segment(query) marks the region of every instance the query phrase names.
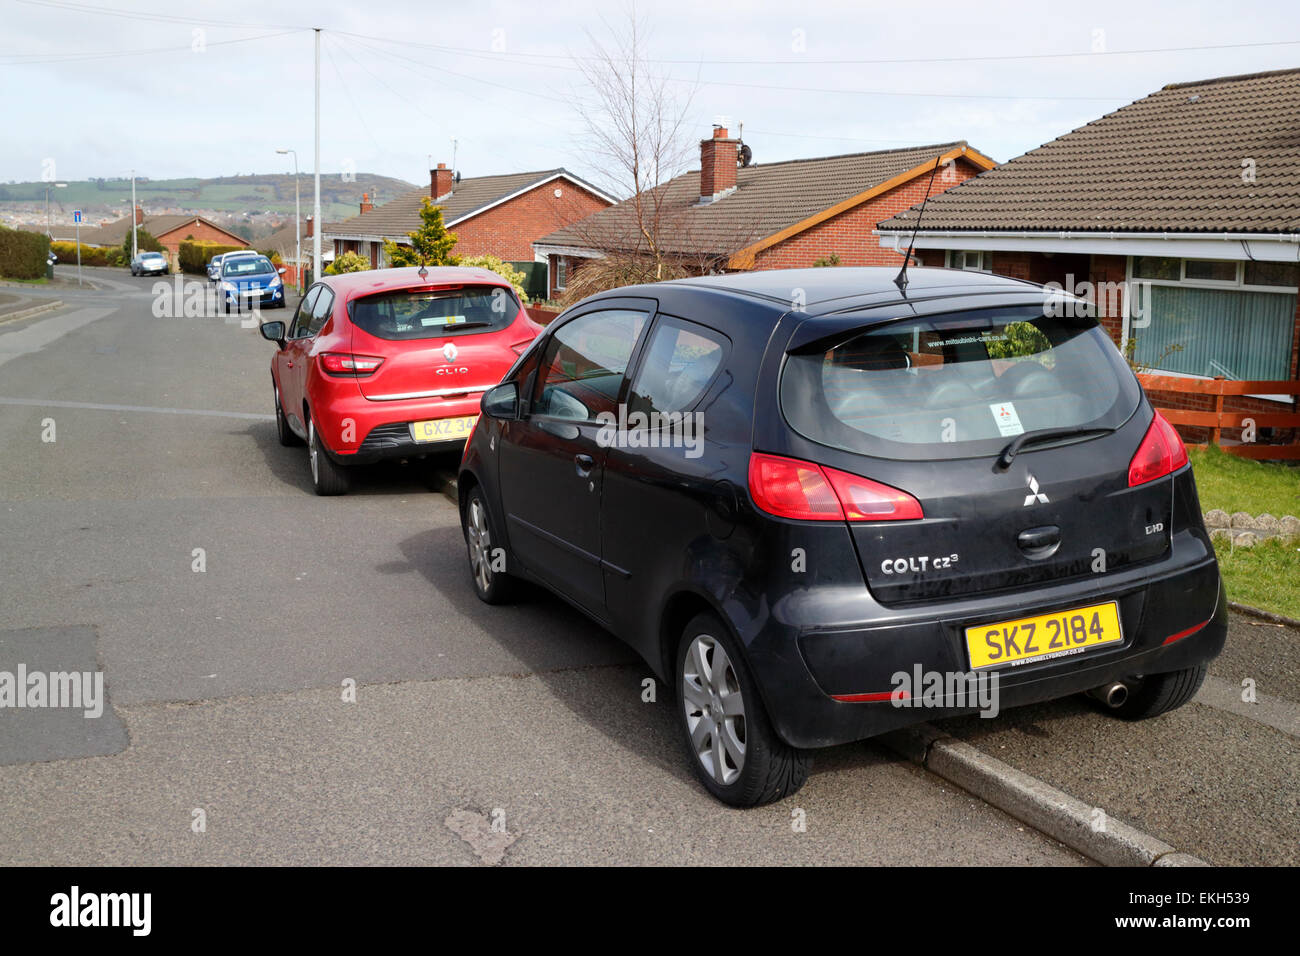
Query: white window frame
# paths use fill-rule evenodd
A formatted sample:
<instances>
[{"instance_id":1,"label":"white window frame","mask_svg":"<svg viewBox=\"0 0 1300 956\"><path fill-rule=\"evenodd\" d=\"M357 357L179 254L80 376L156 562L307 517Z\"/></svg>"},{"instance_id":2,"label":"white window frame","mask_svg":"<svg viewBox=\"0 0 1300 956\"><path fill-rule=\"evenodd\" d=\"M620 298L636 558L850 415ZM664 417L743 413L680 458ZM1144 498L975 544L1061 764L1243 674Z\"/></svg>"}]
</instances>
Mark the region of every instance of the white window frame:
<instances>
[{"instance_id":1,"label":"white window frame","mask_svg":"<svg viewBox=\"0 0 1300 956\"><path fill-rule=\"evenodd\" d=\"M567 257L558 254L555 259L556 263L556 271L554 288L556 292L564 291L567 287L567 280L568 270Z\"/></svg>"},{"instance_id":2,"label":"white window frame","mask_svg":"<svg viewBox=\"0 0 1300 956\"><path fill-rule=\"evenodd\" d=\"M1130 255L1126 258L1126 285L1129 289L1136 282L1159 286L1200 288L1224 291L1261 292L1300 296L1300 286L1268 286L1244 283L1245 261L1239 261L1235 282L1216 280L1190 279L1185 278L1187 258L1180 258L1179 280L1134 278L1134 256ZM1130 296L1126 293L1123 298L1121 350L1130 337ZM1211 381L1212 376L1206 376L1154 368L1151 374ZM1252 394L1245 397L1270 400L1295 405L1298 396L1270 394ZM1293 348L1295 333L1293 329Z\"/></svg>"},{"instance_id":3,"label":"white window frame","mask_svg":"<svg viewBox=\"0 0 1300 956\"><path fill-rule=\"evenodd\" d=\"M967 271L992 274L992 252L984 250L948 249L946 253L945 265L949 268L953 268L962 271ZM980 267L975 269L965 268L964 257L971 254L979 255ZM963 263L963 264L955 264L955 260Z\"/></svg>"}]
</instances>

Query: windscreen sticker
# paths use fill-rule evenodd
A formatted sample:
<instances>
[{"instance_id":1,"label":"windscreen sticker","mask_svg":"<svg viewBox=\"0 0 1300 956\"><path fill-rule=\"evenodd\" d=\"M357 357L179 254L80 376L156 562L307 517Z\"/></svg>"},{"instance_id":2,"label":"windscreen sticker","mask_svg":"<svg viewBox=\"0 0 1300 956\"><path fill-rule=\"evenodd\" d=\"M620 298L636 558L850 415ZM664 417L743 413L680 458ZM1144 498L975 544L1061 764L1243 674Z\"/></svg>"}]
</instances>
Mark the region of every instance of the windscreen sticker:
<instances>
[{"instance_id":1,"label":"windscreen sticker","mask_svg":"<svg viewBox=\"0 0 1300 956\"><path fill-rule=\"evenodd\" d=\"M1023 433L1024 429L1012 402L993 403L989 407L995 420L1000 433L1004 437L1018 435Z\"/></svg>"}]
</instances>

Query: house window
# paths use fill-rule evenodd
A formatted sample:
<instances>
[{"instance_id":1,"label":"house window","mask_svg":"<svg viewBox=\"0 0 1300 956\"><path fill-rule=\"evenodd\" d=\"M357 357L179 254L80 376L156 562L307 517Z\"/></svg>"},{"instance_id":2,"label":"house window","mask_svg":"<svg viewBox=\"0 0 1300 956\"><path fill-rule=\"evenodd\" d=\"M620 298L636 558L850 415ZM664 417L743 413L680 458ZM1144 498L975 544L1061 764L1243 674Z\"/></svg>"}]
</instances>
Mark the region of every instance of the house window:
<instances>
[{"instance_id":1,"label":"house window","mask_svg":"<svg viewBox=\"0 0 1300 956\"><path fill-rule=\"evenodd\" d=\"M966 271L992 272L991 253L987 251L957 250L948 250L948 264L949 268L954 268Z\"/></svg>"},{"instance_id":2,"label":"house window","mask_svg":"<svg viewBox=\"0 0 1300 956\"><path fill-rule=\"evenodd\" d=\"M1203 377L1222 376L1231 380L1282 380L1290 377L1290 362L1296 323L1297 268L1290 263L1257 263L1228 260L1133 257L1131 275L1142 284L1135 291L1126 333L1135 339L1134 359L1163 371Z\"/></svg>"},{"instance_id":3,"label":"house window","mask_svg":"<svg viewBox=\"0 0 1300 956\"><path fill-rule=\"evenodd\" d=\"M563 256L557 256L555 260L555 287L556 291L564 291L567 285L567 259Z\"/></svg>"},{"instance_id":4,"label":"house window","mask_svg":"<svg viewBox=\"0 0 1300 956\"><path fill-rule=\"evenodd\" d=\"M1236 284L1238 280L1238 262L1226 260L1211 260L1191 259L1184 261L1184 278L1188 280L1197 280L1209 282Z\"/></svg>"}]
</instances>

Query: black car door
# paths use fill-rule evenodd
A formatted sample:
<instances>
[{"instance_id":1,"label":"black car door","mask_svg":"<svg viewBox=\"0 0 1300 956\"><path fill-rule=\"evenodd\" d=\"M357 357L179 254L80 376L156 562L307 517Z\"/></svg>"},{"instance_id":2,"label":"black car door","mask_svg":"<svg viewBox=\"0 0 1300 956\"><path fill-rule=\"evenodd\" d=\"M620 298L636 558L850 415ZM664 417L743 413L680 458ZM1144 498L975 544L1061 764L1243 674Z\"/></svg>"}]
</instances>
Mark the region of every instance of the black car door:
<instances>
[{"instance_id":1,"label":"black car door","mask_svg":"<svg viewBox=\"0 0 1300 956\"><path fill-rule=\"evenodd\" d=\"M501 495L512 553L529 571L599 617L606 616L601 556L600 504L605 453L603 436L617 417L624 390L626 373L654 307L650 300L621 299L596 302L593 309L565 320L542 344L541 359L532 383L525 383L527 404L519 418L503 430L499 464Z\"/></svg>"}]
</instances>

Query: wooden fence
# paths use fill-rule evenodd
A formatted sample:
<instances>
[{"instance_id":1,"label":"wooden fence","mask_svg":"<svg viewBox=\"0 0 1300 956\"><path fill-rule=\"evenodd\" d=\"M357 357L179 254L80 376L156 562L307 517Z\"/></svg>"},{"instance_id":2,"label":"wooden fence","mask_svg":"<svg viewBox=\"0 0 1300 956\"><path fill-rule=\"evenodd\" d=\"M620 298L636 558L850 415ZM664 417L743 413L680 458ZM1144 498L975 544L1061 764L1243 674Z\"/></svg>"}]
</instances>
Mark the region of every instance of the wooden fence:
<instances>
[{"instance_id":1,"label":"wooden fence","mask_svg":"<svg viewBox=\"0 0 1300 956\"><path fill-rule=\"evenodd\" d=\"M1156 399L1151 401L1171 424L1210 429L1210 444L1221 444L1221 431L1226 428L1239 429L1251 423L1257 428L1293 429L1300 436L1300 412L1225 411L1225 397L1267 395L1300 395L1300 381L1235 381L1222 378L1203 379L1147 374L1140 374L1138 378L1148 393L1157 392L1201 397L1212 401L1213 409L1197 410L1161 406ZM1224 452L1253 459L1300 459L1300 439L1294 437L1290 444L1265 444L1257 442L1221 445Z\"/></svg>"}]
</instances>

